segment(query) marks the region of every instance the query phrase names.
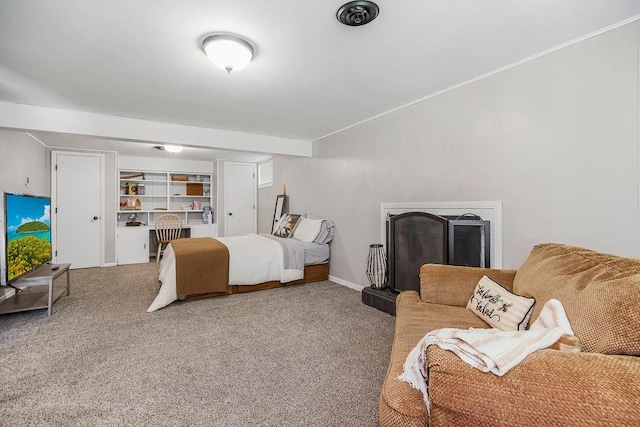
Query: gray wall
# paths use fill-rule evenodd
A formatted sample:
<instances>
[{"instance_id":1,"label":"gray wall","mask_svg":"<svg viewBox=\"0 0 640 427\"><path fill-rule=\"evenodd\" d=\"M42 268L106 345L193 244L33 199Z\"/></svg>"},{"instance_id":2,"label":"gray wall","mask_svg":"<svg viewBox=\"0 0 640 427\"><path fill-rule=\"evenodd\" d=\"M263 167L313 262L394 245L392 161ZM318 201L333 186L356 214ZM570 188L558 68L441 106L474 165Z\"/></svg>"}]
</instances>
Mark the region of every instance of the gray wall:
<instances>
[{"instance_id":1,"label":"gray wall","mask_svg":"<svg viewBox=\"0 0 640 427\"><path fill-rule=\"evenodd\" d=\"M105 158L105 217L103 221L105 229L104 256L104 260L105 264L116 264L116 223L117 221L115 213L118 208L119 185L117 171L117 153L113 152L104 152Z\"/></svg>"},{"instance_id":2,"label":"gray wall","mask_svg":"<svg viewBox=\"0 0 640 427\"><path fill-rule=\"evenodd\" d=\"M547 241L563 242L626 256L639 257L639 251L638 88L639 22L635 22L365 123L314 143L312 160L276 156L274 163L274 186L259 190L259 232L269 232L276 195L282 183L287 185L291 212L309 212L334 220L337 227L332 249L330 275L360 285L368 285L364 272L368 245L380 241L380 202L467 201L499 200L503 202L504 268L518 268L534 244Z\"/></svg>"},{"instance_id":3,"label":"gray wall","mask_svg":"<svg viewBox=\"0 0 640 427\"><path fill-rule=\"evenodd\" d=\"M49 158L45 147L31 138L23 132L0 130L0 193L4 192L22 193L40 196L50 196L50 177ZM0 275L3 285L5 276L4 253L4 237L0 237ZM0 194L0 233L4 233L5 226L4 211L4 197ZM27 185L27 177L29 182Z\"/></svg>"}]
</instances>

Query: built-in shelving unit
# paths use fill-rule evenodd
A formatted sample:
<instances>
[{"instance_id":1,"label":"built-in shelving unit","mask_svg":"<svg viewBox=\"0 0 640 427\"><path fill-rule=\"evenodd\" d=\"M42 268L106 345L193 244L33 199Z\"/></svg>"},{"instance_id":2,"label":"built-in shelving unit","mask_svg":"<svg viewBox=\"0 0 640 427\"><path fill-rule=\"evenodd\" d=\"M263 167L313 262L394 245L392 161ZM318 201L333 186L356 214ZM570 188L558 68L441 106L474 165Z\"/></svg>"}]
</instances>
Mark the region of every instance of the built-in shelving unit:
<instances>
[{"instance_id":1,"label":"built-in shelving unit","mask_svg":"<svg viewBox=\"0 0 640 427\"><path fill-rule=\"evenodd\" d=\"M167 172L155 172L120 170L119 175L120 191L117 223L118 227L125 227L127 222L133 221L129 218L132 214L136 214L134 221L138 221L144 226L153 226L157 218L164 213L174 213L181 217L184 225L197 225L206 224L203 220L203 208L206 206L213 207L211 186L212 182L210 174L202 174Z\"/></svg>"},{"instance_id":2,"label":"built-in shelving unit","mask_svg":"<svg viewBox=\"0 0 640 427\"><path fill-rule=\"evenodd\" d=\"M168 213L176 214L182 219L183 237L217 237L217 226L214 214L212 210L206 223L203 218L203 207L214 207L213 192L215 184L211 174L121 169L119 173L119 207L117 213L117 264L127 264L149 262L150 258L154 258L157 247L155 239L155 222L159 216ZM135 218L130 217L135 213Z\"/></svg>"}]
</instances>

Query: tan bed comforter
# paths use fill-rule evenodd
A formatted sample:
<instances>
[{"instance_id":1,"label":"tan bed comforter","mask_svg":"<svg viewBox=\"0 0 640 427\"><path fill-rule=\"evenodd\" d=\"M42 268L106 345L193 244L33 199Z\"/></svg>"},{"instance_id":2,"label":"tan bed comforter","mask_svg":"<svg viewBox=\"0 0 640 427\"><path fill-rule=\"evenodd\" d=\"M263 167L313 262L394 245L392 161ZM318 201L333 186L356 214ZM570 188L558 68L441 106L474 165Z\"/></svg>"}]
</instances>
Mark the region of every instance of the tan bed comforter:
<instances>
[{"instance_id":1,"label":"tan bed comforter","mask_svg":"<svg viewBox=\"0 0 640 427\"><path fill-rule=\"evenodd\" d=\"M184 299L191 296L219 292L226 292L229 288L229 253L226 246L214 238L206 237L202 238L179 239L172 242L176 260L176 287L178 299Z\"/></svg>"}]
</instances>

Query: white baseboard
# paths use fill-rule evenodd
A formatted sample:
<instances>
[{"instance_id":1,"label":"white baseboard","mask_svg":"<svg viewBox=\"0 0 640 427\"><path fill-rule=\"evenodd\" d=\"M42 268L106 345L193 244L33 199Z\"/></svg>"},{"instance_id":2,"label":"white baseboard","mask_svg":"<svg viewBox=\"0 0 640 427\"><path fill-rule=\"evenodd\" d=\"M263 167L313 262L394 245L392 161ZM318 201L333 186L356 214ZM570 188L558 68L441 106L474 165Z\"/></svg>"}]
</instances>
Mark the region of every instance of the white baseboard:
<instances>
[{"instance_id":1,"label":"white baseboard","mask_svg":"<svg viewBox=\"0 0 640 427\"><path fill-rule=\"evenodd\" d=\"M104 267L112 267L117 266L117 263L113 262L115 263L105 263L101 266Z\"/></svg>"},{"instance_id":2,"label":"white baseboard","mask_svg":"<svg viewBox=\"0 0 640 427\"><path fill-rule=\"evenodd\" d=\"M341 279L334 276L329 275L329 280L340 285L356 290L361 292L365 287L365 286L360 285Z\"/></svg>"}]
</instances>

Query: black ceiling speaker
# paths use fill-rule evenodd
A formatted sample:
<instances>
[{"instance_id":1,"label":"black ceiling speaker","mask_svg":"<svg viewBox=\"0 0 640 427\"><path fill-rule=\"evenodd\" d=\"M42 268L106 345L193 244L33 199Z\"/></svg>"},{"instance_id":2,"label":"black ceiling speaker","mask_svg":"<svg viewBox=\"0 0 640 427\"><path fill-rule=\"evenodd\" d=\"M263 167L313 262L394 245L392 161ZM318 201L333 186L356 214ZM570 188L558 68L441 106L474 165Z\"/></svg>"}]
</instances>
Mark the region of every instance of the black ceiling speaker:
<instances>
[{"instance_id":1,"label":"black ceiling speaker","mask_svg":"<svg viewBox=\"0 0 640 427\"><path fill-rule=\"evenodd\" d=\"M337 19L342 23L349 26L359 26L367 24L376 18L379 13L379 8L373 1L352 1L343 5L337 12Z\"/></svg>"}]
</instances>

